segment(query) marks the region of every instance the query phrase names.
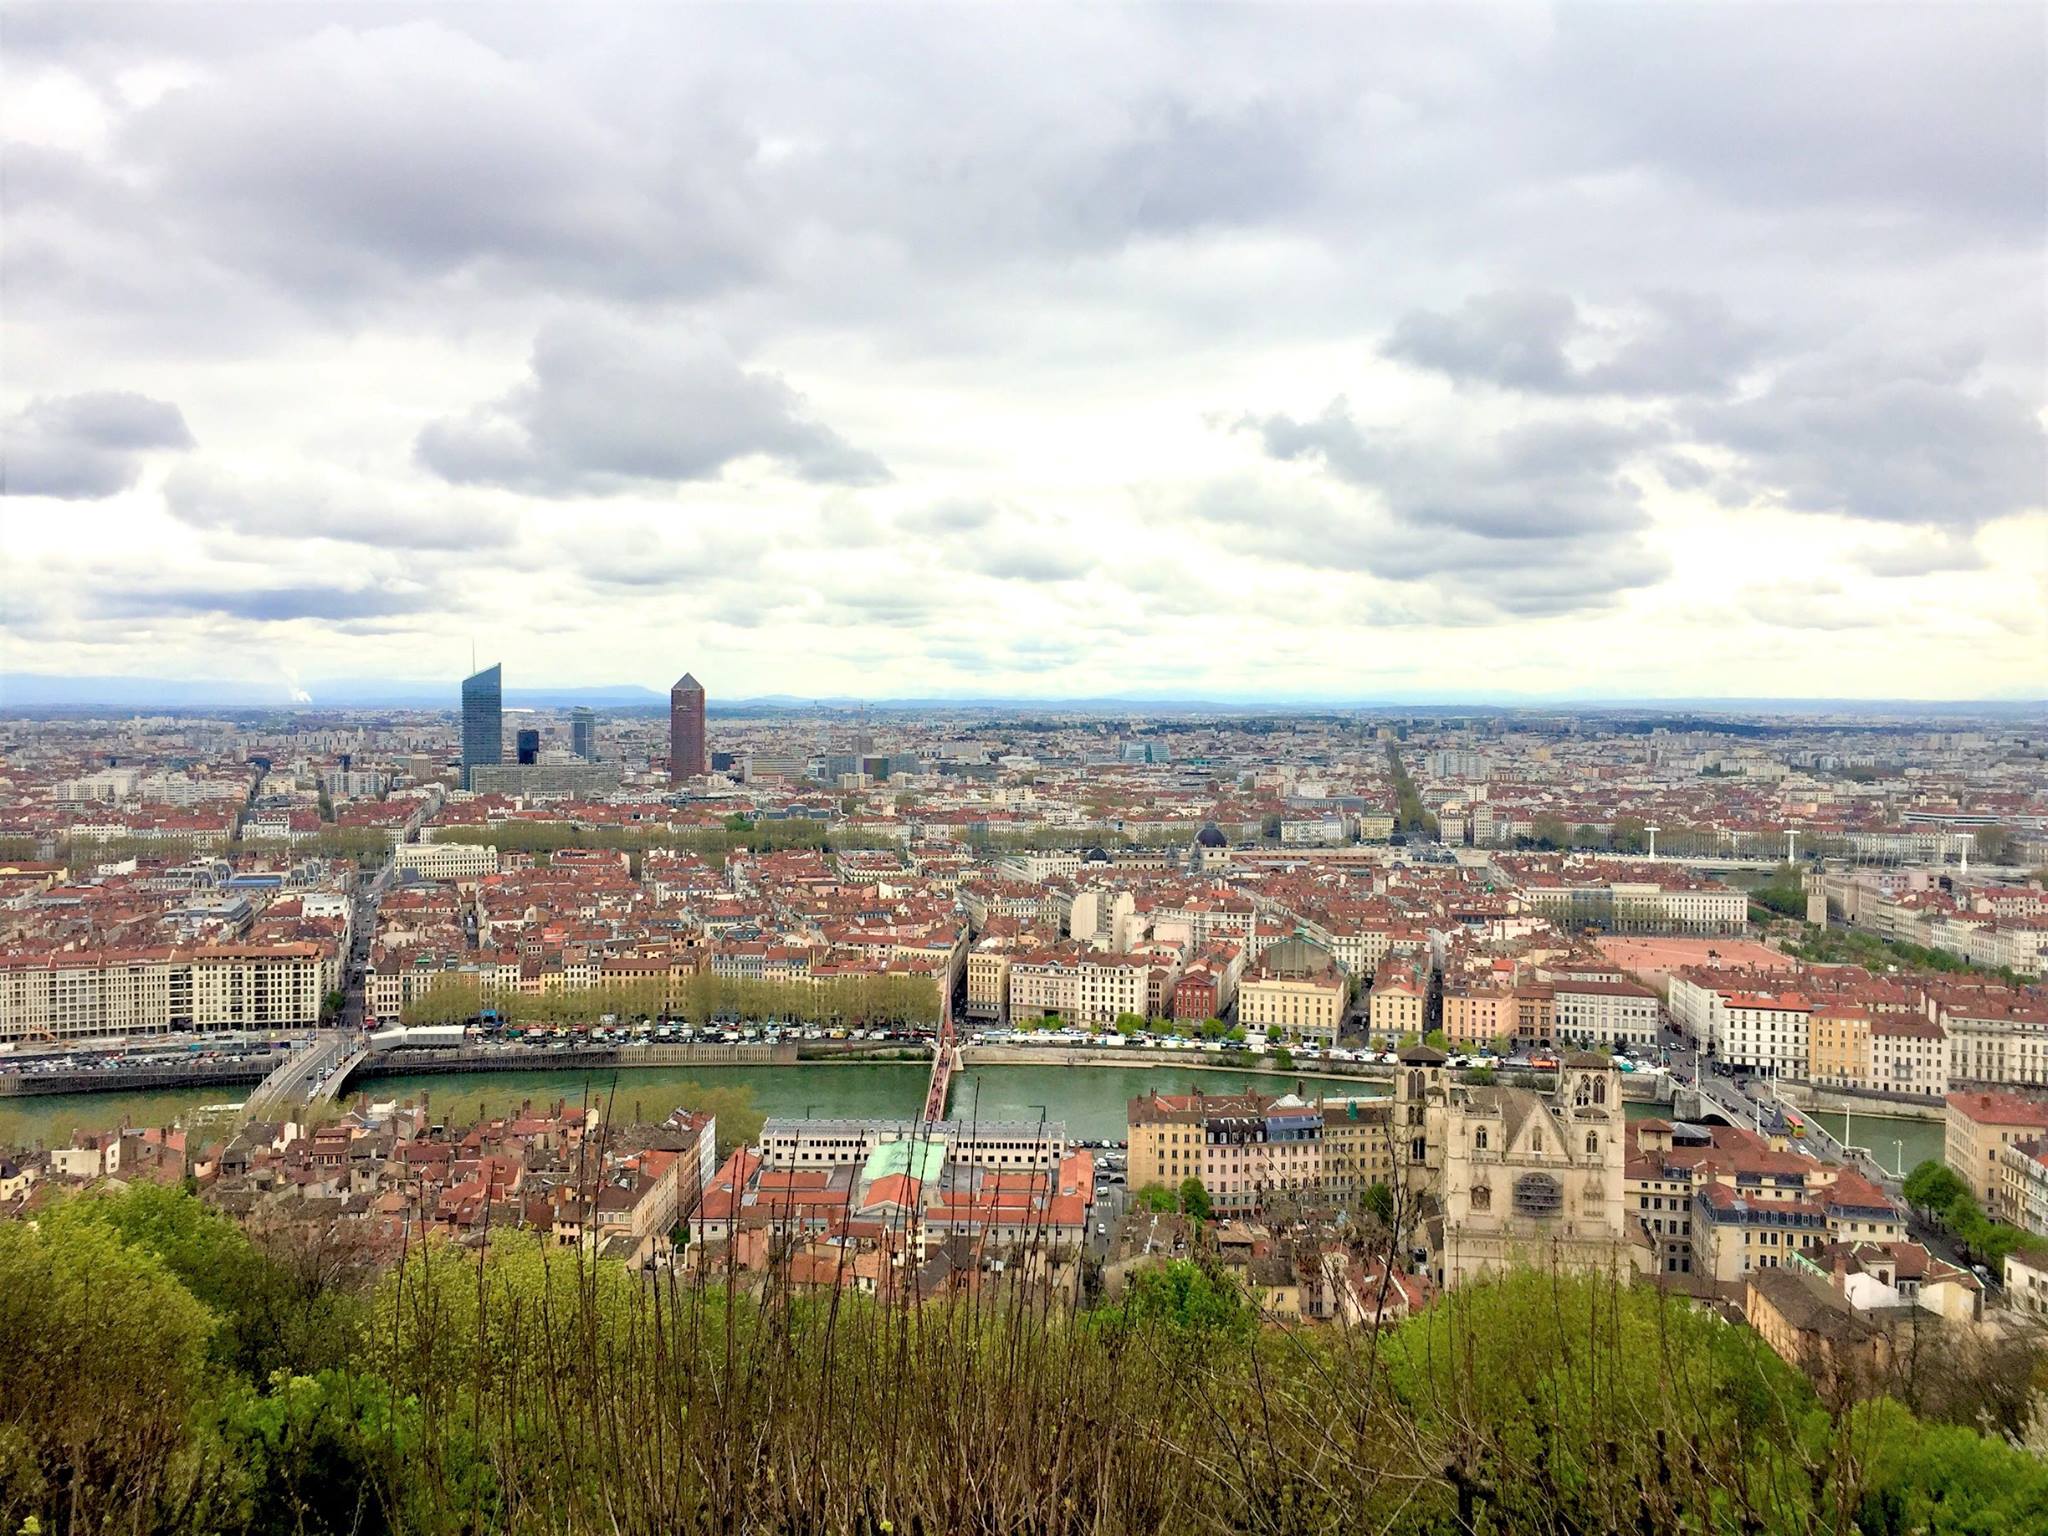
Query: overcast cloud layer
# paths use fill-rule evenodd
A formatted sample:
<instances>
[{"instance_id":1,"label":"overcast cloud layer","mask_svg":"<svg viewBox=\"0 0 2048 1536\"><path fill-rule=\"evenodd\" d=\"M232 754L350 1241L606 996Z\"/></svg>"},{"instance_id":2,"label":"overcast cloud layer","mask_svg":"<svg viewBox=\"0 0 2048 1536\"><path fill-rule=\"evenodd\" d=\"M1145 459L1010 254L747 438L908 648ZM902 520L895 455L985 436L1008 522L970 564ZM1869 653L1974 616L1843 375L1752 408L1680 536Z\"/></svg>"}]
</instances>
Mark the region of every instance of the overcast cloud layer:
<instances>
[{"instance_id":1,"label":"overcast cloud layer","mask_svg":"<svg viewBox=\"0 0 2048 1536\"><path fill-rule=\"evenodd\" d=\"M1521 7L1497 12L1179 8L510 10L76 5L8 8L1 469L7 670L257 679L456 679L475 648L518 686L704 678L715 694L1319 696L1514 693L1977 697L2048 693L2048 455L2044 455L2048 52L2040 7Z\"/></svg>"}]
</instances>

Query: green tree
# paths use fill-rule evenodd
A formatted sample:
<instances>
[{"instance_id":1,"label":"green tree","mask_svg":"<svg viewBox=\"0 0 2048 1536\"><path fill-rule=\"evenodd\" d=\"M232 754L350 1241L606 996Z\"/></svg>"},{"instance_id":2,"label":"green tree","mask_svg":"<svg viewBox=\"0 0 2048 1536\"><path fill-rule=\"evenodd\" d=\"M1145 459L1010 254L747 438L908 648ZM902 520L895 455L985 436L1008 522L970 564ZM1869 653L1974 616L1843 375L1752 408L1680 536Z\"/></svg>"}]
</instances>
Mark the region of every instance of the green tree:
<instances>
[{"instance_id":1,"label":"green tree","mask_svg":"<svg viewBox=\"0 0 2048 1536\"><path fill-rule=\"evenodd\" d=\"M1855 1528L1867 1536L1902 1536L1923 1532L1986 1533L2048 1530L2048 1464L2013 1446L1967 1428L1929 1424L1916 1418L1897 1401L1887 1397L1856 1405L1848 1415L1847 1436L1863 1452L1865 1490L1854 1512Z\"/></svg>"},{"instance_id":2,"label":"green tree","mask_svg":"<svg viewBox=\"0 0 2048 1536\"><path fill-rule=\"evenodd\" d=\"M1132 1279L1120 1310L1127 1320L1160 1323L1195 1335L1249 1336L1257 1320L1238 1286L1191 1260L1176 1260L1159 1267L1139 1271Z\"/></svg>"},{"instance_id":3,"label":"green tree","mask_svg":"<svg viewBox=\"0 0 2048 1536\"><path fill-rule=\"evenodd\" d=\"M1213 1213L1209 1193L1199 1177L1190 1176L1182 1181L1178 1191L1180 1204L1183 1211L1194 1220L1205 1223L1209 1221Z\"/></svg>"},{"instance_id":4,"label":"green tree","mask_svg":"<svg viewBox=\"0 0 2048 1536\"><path fill-rule=\"evenodd\" d=\"M1968 1199L1968 1187L1943 1161L1928 1158L1918 1164L1906 1177L1902 1185L1902 1193L1909 1204L1931 1217L1946 1221L1949 1210L1961 1199Z\"/></svg>"},{"instance_id":5,"label":"green tree","mask_svg":"<svg viewBox=\"0 0 2048 1536\"><path fill-rule=\"evenodd\" d=\"M1160 1213L1173 1213L1177 1208L1177 1199L1174 1192L1159 1184L1149 1184L1138 1191L1134 1201L1139 1209Z\"/></svg>"},{"instance_id":6,"label":"green tree","mask_svg":"<svg viewBox=\"0 0 2048 1536\"><path fill-rule=\"evenodd\" d=\"M226 1392L214 1411L211 1428L240 1477L222 1514L250 1532L293 1532L300 1536L352 1536L434 1526L431 1508L407 1509L423 1502L424 1482L408 1462L422 1450L428 1434L416 1400L395 1398L387 1383L373 1376L330 1371L311 1375L278 1374L265 1392L240 1382ZM452 1483L450 1501L469 1505L488 1525L499 1504L494 1479L464 1427L453 1427L448 1463L439 1473Z\"/></svg>"},{"instance_id":7,"label":"green tree","mask_svg":"<svg viewBox=\"0 0 2048 1536\"><path fill-rule=\"evenodd\" d=\"M71 1531L153 1530L175 1499L190 1419L203 1386L203 1362L215 1319L154 1254L124 1243L108 1223L87 1219L0 1223L0 1452L0 1530Z\"/></svg>"}]
</instances>

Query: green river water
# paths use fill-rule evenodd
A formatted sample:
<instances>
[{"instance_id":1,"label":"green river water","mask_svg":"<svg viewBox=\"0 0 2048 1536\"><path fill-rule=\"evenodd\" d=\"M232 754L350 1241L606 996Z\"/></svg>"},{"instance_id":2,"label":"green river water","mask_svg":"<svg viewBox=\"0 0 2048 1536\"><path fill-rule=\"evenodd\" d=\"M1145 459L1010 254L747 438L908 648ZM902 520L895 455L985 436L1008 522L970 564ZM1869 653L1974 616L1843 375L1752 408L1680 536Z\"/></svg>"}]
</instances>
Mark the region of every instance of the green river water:
<instances>
[{"instance_id":1,"label":"green river water","mask_svg":"<svg viewBox=\"0 0 2048 1536\"><path fill-rule=\"evenodd\" d=\"M434 1108L456 1123L534 1103L612 1099L615 1119L658 1119L712 1090L726 1104L736 1097L760 1114L905 1118L918 1112L927 1080L927 1067L917 1063L809 1063L793 1066L708 1067L619 1071L563 1069L457 1075L420 1075L367 1080L362 1086L375 1099L412 1098L425 1092ZM1255 1086L1272 1093L1300 1084L1333 1097L1375 1095L1384 1085L1351 1079L1179 1069L1171 1066L1109 1067L1034 1064L966 1068L955 1075L950 1111L957 1118L1036 1120L1040 1113L1066 1124L1070 1137L1117 1140L1125 1133L1127 1101L1150 1090L1225 1092ZM204 1107L234 1101L245 1089L220 1087L0 1100L0 1146L52 1145L79 1131L194 1121ZM1870 1148L1888 1169L1900 1158L1908 1171L1921 1159L1942 1156L1941 1122L1857 1114L1849 1128L1853 1143ZM1839 1137L1843 1132L1842 1115L1819 1112L1813 1117ZM1630 1104L1632 1119L1655 1112L1655 1106Z\"/></svg>"},{"instance_id":2,"label":"green river water","mask_svg":"<svg viewBox=\"0 0 2048 1536\"><path fill-rule=\"evenodd\" d=\"M362 1090L377 1100L429 1097L428 1102L451 1121L459 1122L533 1103L612 1099L614 1118L654 1120L692 1103L692 1090L742 1091L762 1114L905 1118L919 1112L929 1071L919 1063L808 1063L800 1065L616 1070L565 1069L377 1078L363 1082ZM965 1068L953 1078L951 1112L959 1118L1024 1119L1064 1120L1070 1137L1114 1140L1124 1135L1127 1101L1152 1089L1184 1093L1193 1085L1215 1094L1255 1086L1272 1093L1300 1083L1311 1093L1364 1098L1384 1091L1383 1085L1358 1080L1152 1067L1078 1067L1045 1064ZM28 1146L65 1140L75 1131L164 1124L241 1097L243 1088L219 1087L150 1092L66 1095L0 1101L0 1146Z\"/></svg>"}]
</instances>

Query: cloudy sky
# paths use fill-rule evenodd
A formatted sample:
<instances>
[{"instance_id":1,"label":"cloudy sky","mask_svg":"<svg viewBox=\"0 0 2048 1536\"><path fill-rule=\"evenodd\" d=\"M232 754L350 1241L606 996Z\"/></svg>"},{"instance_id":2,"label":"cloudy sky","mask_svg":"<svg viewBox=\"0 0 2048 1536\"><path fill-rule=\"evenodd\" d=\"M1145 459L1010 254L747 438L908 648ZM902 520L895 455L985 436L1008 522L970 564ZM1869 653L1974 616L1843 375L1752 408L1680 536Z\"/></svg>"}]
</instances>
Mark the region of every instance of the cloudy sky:
<instances>
[{"instance_id":1,"label":"cloudy sky","mask_svg":"<svg viewBox=\"0 0 2048 1536\"><path fill-rule=\"evenodd\" d=\"M455 679L476 651L517 685L667 683L687 666L719 694L1389 696L1489 694L2006 697L2048 693L2048 517L2043 448L2048 59L2040 6L1406 9L348 7L10 5L5 20L4 666L16 672L260 680Z\"/></svg>"}]
</instances>

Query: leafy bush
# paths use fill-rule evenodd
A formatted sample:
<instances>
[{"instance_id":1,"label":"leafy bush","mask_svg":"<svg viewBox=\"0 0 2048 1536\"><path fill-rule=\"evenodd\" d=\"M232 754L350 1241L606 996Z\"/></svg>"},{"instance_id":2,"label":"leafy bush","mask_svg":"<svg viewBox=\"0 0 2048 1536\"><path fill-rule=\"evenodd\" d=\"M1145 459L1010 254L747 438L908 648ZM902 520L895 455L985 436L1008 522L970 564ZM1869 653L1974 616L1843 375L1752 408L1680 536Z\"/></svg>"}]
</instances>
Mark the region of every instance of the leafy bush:
<instances>
[{"instance_id":1,"label":"leafy bush","mask_svg":"<svg viewBox=\"0 0 2048 1536\"><path fill-rule=\"evenodd\" d=\"M135 1192L69 1202L33 1225L0 1223L0 1530L70 1533L863 1531L1220 1532L1753 1532L1781 1536L2048 1530L2048 1463L1967 1427L1930 1424L1881 1397L1833 1412L1751 1332L1651 1288L1529 1271L1459 1289L1393 1329L1262 1327L1238 1281L1217 1266L1184 1260L1137 1272L1116 1302L1075 1314L1019 1266L1014 1282L904 1308L859 1295L815 1295L713 1271L654 1280L526 1236L498 1236L484 1253L429 1239L369 1287L348 1272L329 1290L301 1277L280 1293L325 1306L321 1328L271 1327L281 1259L177 1194ZM345 1369L304 1361L345 1340ZM283 1360L259 1376L242 1360Z\"/></svg>"}]
</instances>

